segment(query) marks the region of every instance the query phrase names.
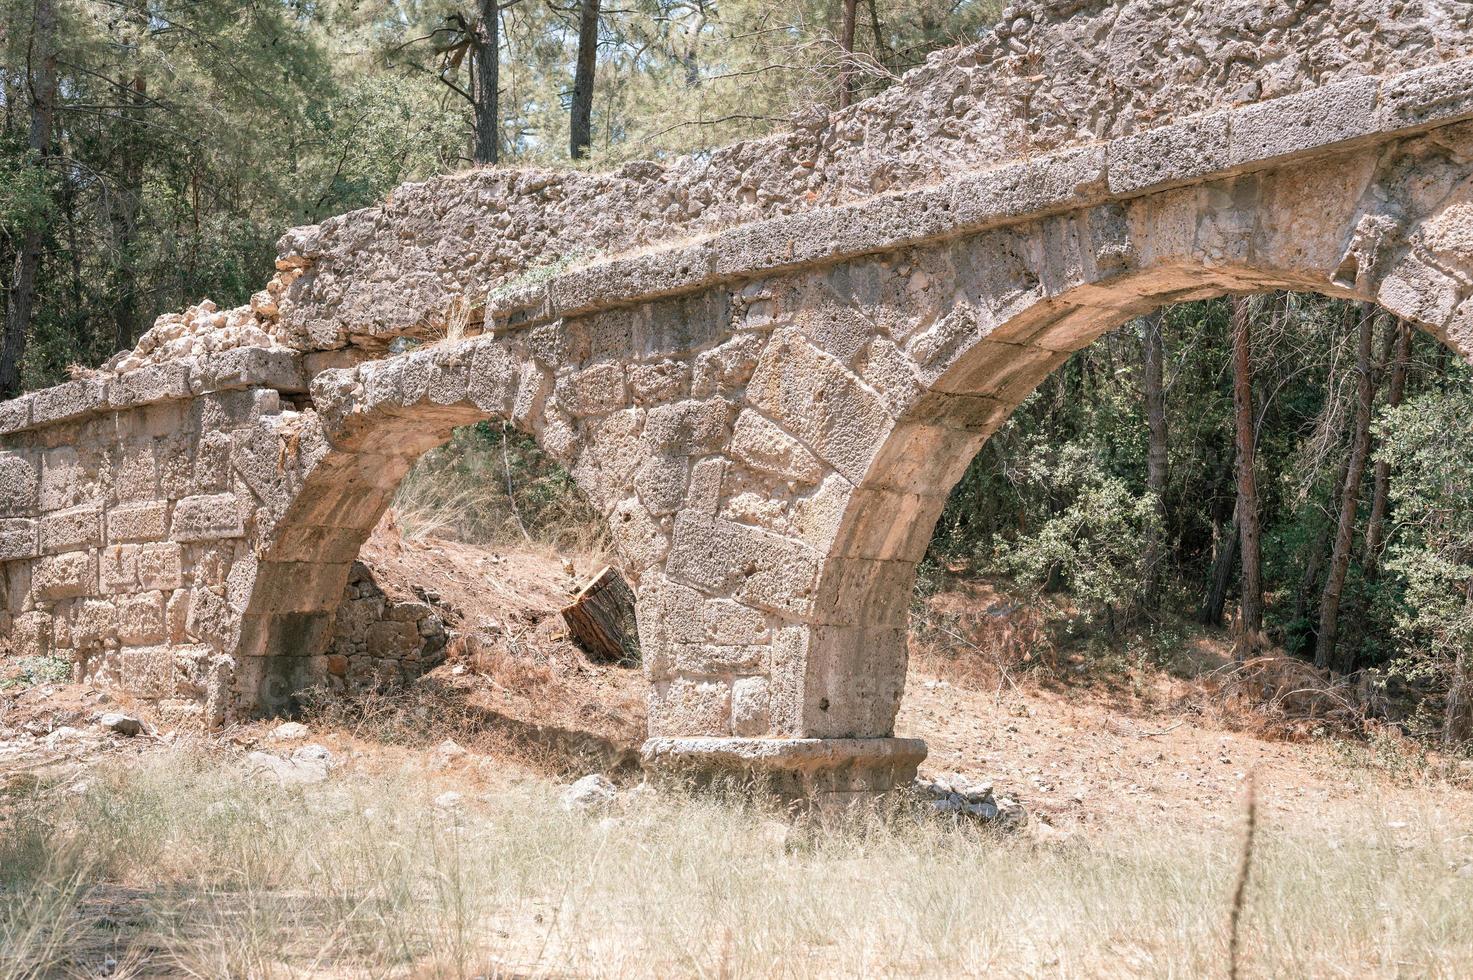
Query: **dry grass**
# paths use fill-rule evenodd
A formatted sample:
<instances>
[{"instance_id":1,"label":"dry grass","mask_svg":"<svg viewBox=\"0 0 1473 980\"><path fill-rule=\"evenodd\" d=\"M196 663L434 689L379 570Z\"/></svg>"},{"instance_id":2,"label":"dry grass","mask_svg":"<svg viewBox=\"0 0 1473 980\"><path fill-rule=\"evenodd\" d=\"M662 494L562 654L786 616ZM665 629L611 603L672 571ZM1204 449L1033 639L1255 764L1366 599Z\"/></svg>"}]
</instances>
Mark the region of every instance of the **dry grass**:
<instances>
[{"instance_id":1,"label":"dry grass","mask_svg":"<svg viewBox=\"0 0 1473 980\"><path fill-rule=\"evenodd\" d=\"M915 665L925 672L963 686L977 689L1014 687L1023 674L1041 669L1052 672L1057 669L1057 653L1051 636L1050 609L1040 603L1004 593L987 580L949 580L946 590L918 598L912 605L910 627L910 652Z\"/></svg>"},{"instance_id":2,"label":"dry grass","mask_svg":"<svg viewBox=\"0 0 1473 980\"><path fill-rule=\"evenodd\" d=\"M473 425L456 430L450 442L426 453L399 485L392 507L406 536L415 539L436 536L484 546L538 547L562 554L586 554L608 550L607 527L566 472L515 430L492 431Z\"/></svg>"},{"instance_id":3,"label":"dry grass","mask_svg":"<svg viewBox=\"0 0 1473 980\"><path fill-rule=\"evenodd\" d=\"M93 975L108 956L118 963L113 976L305 977L957 975L996 972L1011 976L1220 976L1227 967L1228 918L1241 839L1233 833L1162 840L1160 834L1128 830L1048 846L904 820L799 837L759 810L718 800L630 794L609 819L564 813L547 782L503 786L447 812L431 803L446 788L415 765L382 776L355 770L305 790L264 786L247 779L234 757L188 747L93 772L85 789L44 787L22 800L0 839L0 973L7 976ZM1244 976L1467 976L1473 970L1473 879L1473 840L1403 799L1386 811L1373 802L1304 827L1261 825L1241 921Z\"/></svg>"}]
</instances>

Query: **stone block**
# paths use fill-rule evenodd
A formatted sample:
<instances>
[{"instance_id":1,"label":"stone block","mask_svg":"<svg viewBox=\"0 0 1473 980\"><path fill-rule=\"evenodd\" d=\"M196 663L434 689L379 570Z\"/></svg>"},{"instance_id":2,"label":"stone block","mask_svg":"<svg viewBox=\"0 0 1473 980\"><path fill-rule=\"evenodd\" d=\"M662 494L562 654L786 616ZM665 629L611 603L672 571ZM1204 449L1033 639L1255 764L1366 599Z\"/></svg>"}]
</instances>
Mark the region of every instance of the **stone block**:
<instances>
[{"instance_id":1,"label":"stone block","mask_svg":"<svg viewBox=\"0 0 1473 980\"><path fill-rule=\"evenodd\" d=\"M891 341L878 336L865 351L856 368L859 378L880 395L890 415L898 417L920 394L922 389L915 375L913 362Z\"/></svg>"},{"instance_id":2,"label":"stone block","mask_svg":"<svg viewBox=\"0 0 1473 980\"><path fill-rule=\"evenodd\" d=\"M94 648L117 636L117 610L110 601L84 598L70 603L68 618L71 642L74 648L81 649Z\"/></svg>"},{"instance_id":3,"label":"stone block","mask_svg":"<svg viewBox=\"0 0 1473 980\"><path fill-rule=\"evenodd\" d=\"M1380 90L1378 113L1379 128L1387 130L1404 127L1447 123L1473 115L1473 60L1465 58L1431 65L1385 79Z\"/></svg>"},{"instance_id":4,"label":"stone block","mask_svg":"<svg viewBox=\"0 0 1473 980\"><path fill-rule=\"evenodd\" d=\"M1190 118L1112 140L1107 147L1108 184L1111 193L1123 195L1185 183L1227 169L1231 164L1229 133L1230 114L1224 112Z\"/></svg>"},{"instance_id":5,"label":"stone block","mask_svg":"<svg viewBox=\"0 0 1473 980\"><path fill-rule=\"evenodd\" d=\"M79 418L98 410L104 405L106 388L103 381L84 379L69 382L36 392L32 410L32 424L37 426L48 425Z\"/></svg>"},{"instance_id":6,"label":"stone block","mask_svg":"<svg viewBox=\"0 0 1473 980\"><path fill-rule=\"evenodd\" d=\"M883 489L863 488L855 491L849 503L849 515L833 546L833 554L919 562L928 547L934 525L945 504L945 494L925 495Z\"/></svg>"},{"instance_id":7,"label":"stone block","mask_svg":"<svg viewBox=\"0 0 1473 980\"><path fill-rule=\"evenodd\" d=\"M910 561L831 557L825 565L813 606L811 622L840 625L904 627L907 623L915 576L915 563Z\"/></svg>"},{"instance_id":8,"label":"stone block","mask_svg":"<svg viewBox=\"0 0 1473 980\"><path fill-rule=\"evenodd\" d=\"M189 375L189 386L197 393L243 388L266 388L289 393L299 393L308 390L301 355L291 350L241 347L207 354L198 359Z\"/></svg>"},{"instance_id":9,"label":"stone block","mask_svg":"<svg viewBox=\"0 0 1473 980\"><path fill-rule=\"evenodd\" d=\"M738 673L746 672L761 665L765 659L767 652L766 647L724 645L715 643L672 643L670 653L674 671L682 674L709 677L726 678Z\"/></svg>"},{"instance_id":10,"label":"stone block","mask_svg":"<svg viewBox=\"0 0 1473 980\"><path fill-rule=\"evenodd\" d=\"M867 486L920 494L946 495L960 479L978 452L989 433L947 427L934 421L899 425L874 458Z\"/></svg>"},{"instance_id":11,"label":"stone block","mask_svg":"<svg viewBox=\"0 0 1473 980\"><path fill-rule=\"evenodd\" d=\"M727 599L708 599L701 604L702 640L719 645L733 645L752 646L765 645L770 638L767 613Z\"/></svg>"},{"instance_id":12,"label":"stone block","mask_svg":"<svg viewBox=\"0 0 1473 980\"><path fill-rule=\"evenodd\" d=\"M626 573L637 579L643 572L659 563L667 554L669 547L669 536L665 528L638 499L628 498L616 504L609 518L610 526L617 550L624 560Z\"/></svg>"},{"instance_id":13,"label":"stone block","mask_svg":"<svg viewBox=\"0 0 1473 980\"><path fill-rule=\"evenodd\" d=\"M241 537L244 533L240 504L232 493L189 496L178 500L174 508L171 537L178 542L189 542L215 540Z\"/></svg>"},{"instance_id":14,"label":"stone block","mask_svg":"<svg viewBox=\"0 0 1473 980\"><path fill-rule=\"evenodd\" d=\"M700 461L692 466L689 487L687 493L685 510L709 517L715 515L719 505L721 492L728 461L719 457L712 457Z\"/></svg>"},{"instance_id":15,"label":"stone block","mask_svg":"<svg viewBox=\"0 0 1473 980\"><path fill-rule=\"evenodd\" d=\"M52 600L93 595L98 589L98 565L96 555L89 552L74 552L65 554L42 557L35 564L31 588L36 598L42 600Z\"/></svg>"},{"instance_id":16,"label":"stone block","mask_svg":"<svg viewBox=\"0 0 1473 980\"><path fill-rule=\"evenodd\" d=\"M109 407L120 409L165 400L187 398L191 394L189 365L181 363L164 363L143 366L113 378L107 388L107 400Z\"/></svg>"},{"instance_id":17,"label":"stone block","mask_svg":"<svg viewBox=\"0 0 1473 980\"><path fill-rule=\"evenodd\" d=\"M805 666L803 713L804 734L822 738L873 738L891 734L903 689L907 655L905 628L849 626L812 626Z\"/></svg>"},{"instance_id":18,"label":"stone block","mask_svg":"<svg viewBox=\"0 0 1473 980\"><path fill-rule=\"evenodd\" d=\"M6 435L28 428L31 424L31 415L34 396L29 394L0 403L0 436Z\"/></svg>"},{"instance_id":19,"label":"stone block","mask_svg":"<svg viewBox=\"0 0 1473 980\"><path fill-rule=\"evenodd\" d=\"M158 495L175 499L198 494L202 492L195 482L194 454L197 437L191 434L178 433L155 440L155 456L158 474Z\"/></svg>"},{"instance_id":20,"label":"stone block","mask_svg":"<svg viewBox=\"0 0 1473 980\"><path fill-rule=\"evenodd\" d=\"M635 364L628 368L630 386L635 404L646 407L680 400L686 395L691 373L689 365L681 361L663 360L653 364Z\"/></svg>"},{"instance_id":21,"label":"stone block","mask_svg":"<svg viewBox=\"0 0 1473 980\"><path fill-rule=\"evenodd\" d=\"M144 500L158 495L158 467L155 459L153 440L139 443L128 443L108 454L112 491L119 501Z\"/></svg>"},{"instance_id":22,"label":"stone block","mask_svg":"<svg viewBox=\"0 0 1473 980\"><path fill-rule=\"evenodd\" d=\"M26 517L34 515L40 503L40 471L34 454L18 452L0 452L0 516Z\"/></svg>"},{"instance_id":23,"label":"stone block","mask_svg":"<svg viewBox=\"0 0 1473 980\"><path fill-rule=\"evenodd\" d=\"M36 520L21 518L0 519L0 562L36 558L39 554L38 526Z\"/></svg>"},{"instance_id":24,"label":"stone block","mask_svg":"<svg viewBox=\"0 0 1473 980\"><path fill-rule=\"evenodd\" d=\"M1380 283L1376 299L1382 306L1396 315L1427 326L1440 333L1450 320L1457 303L1460 290L1455 281L1409 252L1387 273Z\"/></svg>"},{"instance_id":25,"label":"stone block","mask_svg":"<svg viewBox=\"0 0 1473 980\"><path fill-rule=\"evenodd\" d=\"M778 336L769 344L747 390L747 398L762 414L806 444L818 457L856 484L862 480L874 450L879 446L891 420L882 402L837 361L820 353L801 340L791 336Z\"/></svg>"},{"instance_id":26,"label":"stone block","mask_svg":"<svg viewBox=\"0 0 1473 980\"><path fill-rule=\"evenodd\" d=\"M120 597L117 601L116 627L118 639L125 645L151 645L163 643L168 639L165 620L166 596L163 592L151 591Z\"/></svg>"},{"instance_id":27,"label":"stone block","mask_svg":"<svg viewBox=\"0 0 1473 980\"><path fill-rule=\"evenodd\" d=\"M1023 399L1050 373L1068 359L1068 353L1034 346L1022 346L980 340L953 367L935 382L934 390L947 393L988 396L1011 408Z\"/></svg>"},{"instance_id":28,"label":"stone block","mask_svg":"<svg viewBox=\"0 0 1473 980\"><path fill-rule=\"evenodd\" d=\"M1232 114L1229 161L1234 166L1276 161L1293 155L1370 135L1377 130L1376 105L1379 79L1363 77L1327 84L1316 88L1247 106L1237 110Z\"/></svg>"},{"instance_id":29,"label":"stone block","mask_svg":"<svg viewBox=\"0 0 1473 980\"><path fill-rule=\"evenodd\" d=\"M731 734L731 688L728 682L678 677L670 681L654 684L649 696L649 731L651 735L721 736Z\"/></svg>"},{"instance_id":30,"label":"stone block","mask_svg":"<svg viewBox=\"0 0 1473 980\"><path fill-rule=\"evenodd\" d=\"M732 685L732 723L733 733L738 736L759 736L768 734L770 726L770 700L768 679L760 676L738 678Z\"/></svg>"},{"instance_id":31,"label":"stone block","mask_svg":"<svg viewBox=\"0 0 1473 980\"><path fill-rule=\"evenodd\" d=\"M1005 164L951 181L945 189L951 198L947 216L954 225L980 226L1085 200L1092 190L1097 192L1105 186L1107 169L1105 146L1087 146L1076 149L1066 149L1021 162Z\"/></svg>"},{"instance_id":32,"label":"stone block","mask_svg":"<svg viewBox=\"0 0 1473 980\"><path fill-rule=\"evenodd\" d=\"M695 398L708 398L714 396L729 396L737 393L747 384L756 368L763 350L768 342L767 336L758 334L741 334L709 350L698 354L694 362L690 394Z\"/></svg>"},{"instance_id":33,"label":"stone block","mask_svg":"<svg viewBox=\"0 0 1473 980\"><path fill-rule=\"evenodd\" d=\"M511 420L515 425L524 430L532 429L542 417L547 398L553 390L553 375L529 361L523 367L514 399L511 414Z\"/></svg>"},{"instance_id":34,"label":"stone block","mask_svg":"<svg viewBox=\"0 0 1473 980\"><path fill-rule=\"evenodd\" d=\"M187 637L187 626L190 608L190 595L188 590L180 589L169 594L166 601L165 620L168 644L177 646L184 643Z\"/></svg>"},{"instance_id":35,"label":"stone block","mask_svg":"<svg viewBox=\"0 0 1473 980\"><path fill-rule=\"evenodd\" d=\"M840 475L834 473L825 478L820 485L811 492L795 499L791 506L790 528L802 542L820 554L827 554L835 537L839 532L848 509L848 503L854 492L854 487Z\"/></svg>"},{"instance_id":36,"label":"stone block","mask_svg":"<svg viewBox=\"0 0 1473 980\"><path fill-rule=\"evenodd\" d=\"M54 554L97 547L102 544L102 508L100 504L94 503L45 514L40 519L40 544L43 554Z\"/></svg>"},{"instance_id":37,"label":"stone block","mask_svg":"<svg viewBox=\"0 0 1473 980\"><path fill-rule=\"evenodd\" d=\"M628 401L627 388L627 367L615 362L606 362L578 371L561 375L556 382L555 393L559 405L574 417L583 417L605 415L625 407Z\"/></svg>"},{"instance_id":38,"label":"stone block","mask_svg":"<svg viewBox=\"0 0 1473 980\"><path fill-rule=\"evenodd\" d=\"M745 409L738 417L734 427L729 450L734 458L759 471L771 473L801 484L816 484L822 479L824 468L817 458L795 438L753 410Z\"/></svg>"},{"instance_id":39,"label":"stone block","mask_svg":"<svg viewBox=\"0 0 1473 980\"><path fill-rule=\"evenodd\" d=\"M140 587L144 589L171 590L180 588L184 583L182 547L175 542L155 542L142 545L139 550L137 560L137 570Z\"/></svg>"},{"instance_id":40,"label":"stone block","mask_svg":"<svg viewBox=\"0 0 1473 980\"><path fill-rule=\"evenodd\" d=\"M432 370L427 389L427 397L431 404L443 406L457 405L467 402L472 360L475 350L469 343L462 341L454 344L448 344L434 348Z\"/></svg>"},{"instance_id":41,"label":"stone block","mask_svg":"<svg viewBox=\"0 0 1473 980\"><path fill-rule=\"evenodd\" d=\"M230 391L206 394L196 398L191 405L193 416L193 428L201 432L231 429L251 424L264 417L281 414L280 392L270 388L255 388L239 391Z\"/></svg>"},{"instance_id":42,"label":"stone block","mask_svg":"<svg viewBox=\"0 0 1473 980\"><path fill-rule=\"evenodd\" d=\"M138 558L141 546L135 544L105 546L100 553L100 591L103 595L135 592L138 588Z\"/></svg>"},{"instance_id":43,"label":"stone block","mask_svg":"<svg viewBox=\"0 0 1473 980\"><path fill-rule=\"evenodd\" d=\"M801 615L810 607L818 566L817 554L800 543L753 527L683 511L676 515L666 571L674 579L717 594L729 591L744 604L771 611Z\"/></svg>"},{"instance_id":44,"label":"stone block","mask_svg":"<svg viewBox=\"0 0 1473 980\"><path fill-rule=\"evenodd\" d=\"M644 462L634 476L634 487L646 509L653 515L661 516L673 513L682 507L686 494L686 487L690 466L687 458L654 455Z\"/></svg>"},{"instance_id":45,"label":"stone block","mask_svg":"<svg viewBox=\"0 0 1473 980\"><path fill-rule=\"evenodd\" d=\"M679 456L701 455L721 450L727 443L732 406L720 397L703 400L691 400L652 408L646 414L644 440L652 451Z\"/></svg>"},{"instance_id":46,"label":"stone block","mask_svg":"<svg viewBox=\"0 0 1473 980\"><path fill-rule=\"evenodd\" d=\"M725 336L730 328L730 298L724 289L713 289L677 299L663 300L649 305L648 315L635 321L635 348L643 359L662 357L681 358Z\"/></svg>"},{"instance_id":47,"label":"stone block","mask_svg":"<svg viewBox=\"0 0 1473 980\"><path fill-rule=\"evenodd\" d=\"M77 450L73 446L67 445L48 449L42 454L40 471L39 494L39 505L42 510L57 510L69 507L76 503L85 486L84 474Z\"/></svg>"},{"instance_id":48,"label":"stone block","mask_svg":"<svg viewBox=\"0 0 1473 980\"><path fill-rule=\"evenodd\" d=\"M237 618L226 599L216 587L195 586L189 593L186 633L194 639L222 644L228 641L234 634Z\"/></svg>"},{"instance_id":49,"label":"stone block","mask_svg":"<svg viewBox=\"0 0 1473 980\"><path fill-rule=\"evenodd\" d=\"M167 535L168 505L165 501L150 500L136 503L117 504L106 511L106 527L107 541L113 544L161 540Z\"/></svg>"},{"instance_id":50,"label":"stone block","mask_svg":"<svg viewBox=\"0 0 1473 980\"><path fill-rule=\"evenodd\" d=\"M57 624L56 618L48 611L32 611L13 616L8 636L0 634L0 652L7 652L16 657L43 657L52 655L54 650L54 634Z\"/></svg>"},{"instance_id":51,"label":"stone block","mask_svg":"<svg viewBox=\"0 0 1473 980\"><path fill-rule=\"evenodd\" d=\"M370 624L366 632L367 652L374 657L398 659L418 650L421 644L418 630L416 624L412 622L380 621Z\"/></svg>"},{"instance_id":52,"label":"stone block","mask_svg":"<svg viewBox=\"0 0 1473 980\"><path fill-rule=\"evenodd\" d=\"M123 648L117 656L119 681L124 692L140 698L156 699L171 696L174 691L174 672L175 656L185 656L187 650L165 646Z\"/></svg>"}]
</instances>

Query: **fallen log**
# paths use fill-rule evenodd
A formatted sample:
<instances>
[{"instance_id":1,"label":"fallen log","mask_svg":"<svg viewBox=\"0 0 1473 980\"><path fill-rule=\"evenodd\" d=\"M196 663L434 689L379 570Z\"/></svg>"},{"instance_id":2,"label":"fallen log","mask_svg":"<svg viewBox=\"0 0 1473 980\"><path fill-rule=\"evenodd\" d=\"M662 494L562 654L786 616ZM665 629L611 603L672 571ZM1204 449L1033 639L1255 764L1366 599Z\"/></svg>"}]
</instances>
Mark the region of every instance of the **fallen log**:
<instances>
[{"instance_id":1,"label":"fallen log","mask_svg":"<svg viewBox=\"0 0 1473 980\"><path fill-rule=\"evenodd\" d=\"M639 648L633 593L619 571L611 566L605 566L575 597L571 604L562 609L562 615L575 642L594 659L613 662L639 662Z\"/></svg>"}]
</instances>

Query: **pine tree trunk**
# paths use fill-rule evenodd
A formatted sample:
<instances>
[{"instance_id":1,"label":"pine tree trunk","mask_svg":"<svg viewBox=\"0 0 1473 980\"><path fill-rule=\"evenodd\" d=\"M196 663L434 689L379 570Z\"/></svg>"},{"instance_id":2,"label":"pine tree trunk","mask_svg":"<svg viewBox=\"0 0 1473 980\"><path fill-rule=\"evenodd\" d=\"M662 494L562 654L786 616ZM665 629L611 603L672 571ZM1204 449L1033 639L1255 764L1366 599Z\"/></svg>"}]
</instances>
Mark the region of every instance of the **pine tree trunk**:
<instances>
[{"instance_id":1,"label":"pine tree trunk","mask_svg":"<svg viewBox=\"0 0 1473 980\"><path fill-rule=\"evenodd\" d=\"M143 192L143 154L139 145L147 87L146 79L138 74L124 86L132 105L125 113L124 130L120 155L118 198L113 215L117 260L114 276L113 305L114 334L111 352L132 348L139 334L140 308L137 283L137 259L135 243L140 205Z\"/></svg>"},{"instance_id":2,"label":"pine tree trunk","mask_svg":"<svg viewBox=\"0 0 1473 980\"><path fill-rule=\"evenodd\" d=\"M634 662L638 660L639 646L633 594L620 572L607 565L579 592L572 602L561 611L573 639L589 654L601 660Z\"/></svg>"},{"instance_id":3,"label":"pine tree trunk","mask_svg":"<svg viewBox=\"0 0 1473 980\"><path fill-rule=\"evenodd\" d=\"M1261 580L1259 515L1255 473L1256 443L1252 361L1252 310L1247 297L1234 297L1232 301L1232 321L1234 368L1234 398L1237 456L1237 519L1241 557L1241 631L1238 641L1238 656L1241 661L1259 643L1263 626L1263 604Z\"/></svg>"},{"instance_id":4,"label":"pine tree trunk","mask_svg":"<svg viewBox=\"0 0 1473 980\"><path fill-rule=\"evenodd\" d=\"M1239 525L1235 515L1225 534L1221 535L1213 565L1211 583L1199 614L1199 621L1204 625L1217 626L1222 625L1227 596L1232 577L1232 573L1237 557L1240 535Z\"/></svg>"},{"instance_id":5,"label":"pine tree trunk","mask_svg":"<svg viewBox=\"0 0 1473 980\"><path fill-rule=\"evenodd\" d=\"M479 165L496 164L499 154L498 100L499 90L499 0L478 0L479 17L474 35L473 48L475 65L473 90L474 102L474 162Z\"/></svg>"},{"instance_id":6,"label":"pine tree trunk","mask_svg":"<svg viewBox=\"0 0 1473 980\"><path fill-rule=\"evenodd\" d=\"M1453 674L1449 688L1445 710L1443 735L1445 746L1450 749L1456 748L1473 738L1473 652L1466 643L1458 651L1453 666ZM1465 616L1473 609L1473 578L1465 584Z\"/></svg>"},{"instance_id":7,"label":"pine tree trunk","mask_svg":"<svg viewBox=\"0 0 1473 980\"><path fill-rule=\"evenodd\" d=\"M1315 664L1318 669L1327 669L1333 664L1347 672L1353 665L1347 657L1336 663L1340 604L1351 556L1362 480L1369 450L1370 434L1369 430L1375 390L1371 359L1375 309L1368 303L1361 306L1357 354L1357 400L1349 463L1342 491L1340 512L1320 609L1319 628L1316 643ZM1354 316L1354 307L1348 309L1347 316Z\"/></svg>"},{"instance_id":8,"label":"pine tree trunk","mask_svg":"<svg viewBox=\"0 0 1473 980\"><path fill-rule=\"evenodd\" d=\"M1158 311L1141 319L1143 354L1143 389L1148 432L1147 463L1147 488L1156 498L1156 524L1151 530L1145 543L1145 581L1143 587L1143 605L1148 609L1158 609L1161 599L1164 557L1163 540L1166 525L1165 498L1168 475L1168 440L1163 381L1164 348L1162 334L1162 314Z\"/></svg>"},{"instance_id":9,"label":"pine tree trunk","mask_svg":"<svg viewBox=\"0 0 1473 980\"><path fill-rule=\"evenodd\" d=\"M840 43L842 61L839 74L838 97L838 107L843 110L852 104L855 91L852 56L854 48L857 0L842 0L842 18Z\"/></svg>"},{"instance_id":10,"label":"pine tree trunk","mask_svg":"<svg viewBox=\"0 0 1473 980\"><path fill-rule=\"evenodd\" d=\"M579 30L574 83L571 102L570 143L570 155L574 160L586 157L592 141L591 123L599 26L600 0L580 0Z\"/></svg>"},{"instance_id":11,"label":"pine tree trunk","mask_svg":"<svg viewBox=\"0 0 1473 980\"><path fill-rule=\"evenodd\" d=\"M14 272L8 296L3 336L0 340L0 398L12 397L20 393L20 374L30 330L35 301L36 280L41 261L44 239L43 228L34 225L26 230L16 254ZM56 13L53 0L36 0L28 57L27 71L32 98L28 146L37 158L46 155L51 142L57 90Z\"/></svg>"},{"instance_id":12,"label":"pine tree trunk","mask_svg":"<svg viewBox=\"0 0 1473 980\"><path fill-rule=\"evenodd\" d=\"M1379 575L1389 491L1390 468L1387 462L1378 460L1374 469L1372 502L1365 539L1365 576L1368 584L1375 582ZM1389 370L1386 405L1391 408L1399 406L1404 398L1411 334L1411 330L1404 321L1398 319L1388 332L1387 338L1389 351L1383 352L1383 364L1388 364Z\"/></svg>"},{"instance_id":13,"label":"pine tree trunk","mask_svg":"<svg viewBox=\"0 0 1473 980\"><path fill-rule=\"evenodd\" d=\"M1226 497L1226 490L1232 486L1235 478L1234 456L1230 454L1224 458L1219 472L1212 485L1213 512L1212 517L1214 550L1208 582L1198 614L1198 619L1203 625L1214 626L1221 625L1231 571L1237 555L1236 497Z\"/></svg>"}]
</instances>

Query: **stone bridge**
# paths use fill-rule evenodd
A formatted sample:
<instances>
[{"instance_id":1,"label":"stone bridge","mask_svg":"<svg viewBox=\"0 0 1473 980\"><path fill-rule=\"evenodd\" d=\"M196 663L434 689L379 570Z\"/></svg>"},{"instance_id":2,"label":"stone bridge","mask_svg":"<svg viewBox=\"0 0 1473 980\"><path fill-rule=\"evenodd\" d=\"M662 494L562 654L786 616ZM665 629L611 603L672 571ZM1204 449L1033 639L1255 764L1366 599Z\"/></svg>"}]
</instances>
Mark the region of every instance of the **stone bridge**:
<instances>
[{"instance_id":1,"label":"stone bridge","mask_svg":"<svg viewBox=\"0 0 1473 980\"><path fill-rule=\"evenodd\" d=\"M1069 353L1159 304L1236 292L1289 288L1376 302L1468 355L1473 344L1473 6L1451 0L1127 0L1054 2L1016 10L982 42L935 55L884 95L842 112L800 114L792 132L692 159L627 165L613 174L490 169L403 187L385 204L286 234L272 283L238 311L202 306L169 318L101 370L0 406L0 627L12 652L69 657L78 676L217 721L276 708L332 670L324 649L353 559L413 462L463 423L507 420L567 466L608 522L636 596L649 693L649 761L764 770L812 791L842 795L885 787L912 772L925 747L892 732L905 677L907 612L915 567L950 489L991 431Z\"/></svg>"}]
</instances>

